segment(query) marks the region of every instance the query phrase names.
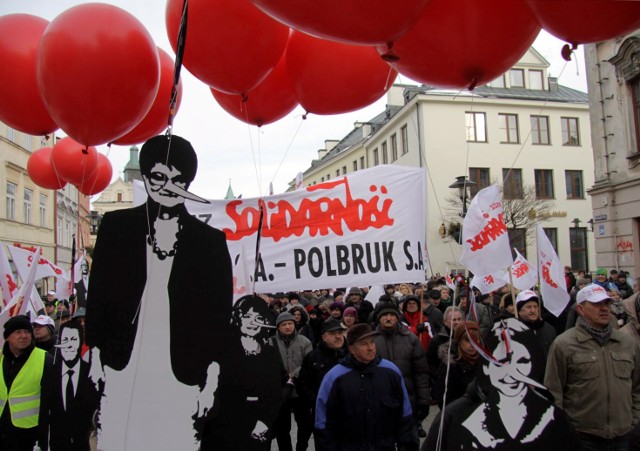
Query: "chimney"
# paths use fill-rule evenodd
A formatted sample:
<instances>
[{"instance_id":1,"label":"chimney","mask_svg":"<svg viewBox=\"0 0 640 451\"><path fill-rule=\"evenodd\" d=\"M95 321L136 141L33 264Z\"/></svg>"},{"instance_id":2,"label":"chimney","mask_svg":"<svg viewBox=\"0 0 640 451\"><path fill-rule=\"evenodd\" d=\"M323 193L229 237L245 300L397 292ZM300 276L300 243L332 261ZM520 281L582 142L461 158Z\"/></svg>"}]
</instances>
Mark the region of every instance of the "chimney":
<instances>
[{"instance_id":1,"label":"chimney","mask_svg":"<svg viewBox=\"0 0 640 451\"><path fill-rule=\"evenodd\" d=\"M549 91L554 92L558 92L559 89L558 84L558 78L549 76L548 79Z\"/></svg>"},{"instance_id":2,"label":"chimney","mask_svg":"<svg viewBox=\"0 0 640 451\"><path fill-rule=\"evenodd\" d=\"M362 131L362 137L365 138L370 135L372 131L372 127L370 123L359 122L355 122L354 125L354 129L360 128Z\"/></svg>"}]
</instances>

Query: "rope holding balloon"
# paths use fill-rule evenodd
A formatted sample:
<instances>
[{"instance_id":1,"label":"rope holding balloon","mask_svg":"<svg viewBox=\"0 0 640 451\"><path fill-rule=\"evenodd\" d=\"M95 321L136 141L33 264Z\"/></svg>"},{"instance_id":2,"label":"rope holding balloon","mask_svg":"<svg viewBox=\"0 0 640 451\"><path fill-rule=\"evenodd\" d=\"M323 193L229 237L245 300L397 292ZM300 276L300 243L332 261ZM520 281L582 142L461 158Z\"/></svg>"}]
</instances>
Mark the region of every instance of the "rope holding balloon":
<instances>
[{"instance_id":1,"label":"rope holding balloon","mask_svg":"<svg viewBox=\"0 0 640 451\"><path fill-rule=\"evenodd\" d=\"M188 0L184 0L182 14L178 33L174 75L174 76L170 101L167 134L170 135L172 130L173 122L176 112L176 107L178 96L178 90L185 46L186 42L188 9Z\"/></svg>"}]
</instances>

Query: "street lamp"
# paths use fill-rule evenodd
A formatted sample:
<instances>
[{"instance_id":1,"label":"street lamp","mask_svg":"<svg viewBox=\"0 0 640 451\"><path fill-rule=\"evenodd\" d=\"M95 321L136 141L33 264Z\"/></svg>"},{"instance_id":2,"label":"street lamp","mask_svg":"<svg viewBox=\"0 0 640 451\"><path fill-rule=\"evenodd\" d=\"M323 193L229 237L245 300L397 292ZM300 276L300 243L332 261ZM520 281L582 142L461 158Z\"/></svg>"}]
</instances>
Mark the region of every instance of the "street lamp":
<instances>
[{"instance_id":1,"label":"street lamp","mask_svg":"<svg viewBox=\"0 0 640 451\"><path fill-rule=\"evenodd\" d=\"M471 197L468 193L468 188L471 187L476 186L476 183L468 179L467 180L467 176L457 176L455 182L450 185L449 184L449 188L458 189L458 195L462 203L462 218L466 217L467 211L467 199Z\"/></svg>"},{"instance_id":2,"label":"street lamp","mask_svg":"<svg viewBox=\"0 0 640 451\"><path fill-rule=\"evenodd\" d=\"M90 228L90 234L92 235L96 235L102 218L102 215L97 211L93 210L89 212Z\"/></svg>"}]
</instances>

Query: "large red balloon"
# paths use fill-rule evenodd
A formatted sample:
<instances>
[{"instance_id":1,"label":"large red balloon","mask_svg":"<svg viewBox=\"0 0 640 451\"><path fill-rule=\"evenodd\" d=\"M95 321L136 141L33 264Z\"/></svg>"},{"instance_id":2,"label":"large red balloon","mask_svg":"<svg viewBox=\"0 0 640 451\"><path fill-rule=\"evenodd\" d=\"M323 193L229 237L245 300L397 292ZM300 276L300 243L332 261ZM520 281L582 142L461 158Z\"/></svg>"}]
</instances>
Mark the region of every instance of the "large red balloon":
<instances>
[{"instance_id":1,"label":"large red balloon","mask_svg":"<svg viewBox=\"0 0 640 451\"><path fill-rule=\"evenodd\" d=\"M247 93L262 81L278 62L286 46L289 29L261 11L248 0L190 0L188 4L188 22L183 65L195 76L208 85L218 90L232 94L240 94ZM169 39L175 51L184 0L168 0L166 10L166 26Z\"/></svg>"},{"instance_id":2,"label":"large red balloon","mask_svg":"<svg viewBox=\"0 0 640 451\"><path fill-rule=\"evenodd\" d=\"M42 188L55 190L63 188L68 183L56 174L51 164L51 157L52 147L44 147L33 152L29 157L27 164L27 171L29 176L34 183Z\"/></svg>"},{"instance_id":3,"label":"large red balloon","mask_svg":"<svg viewBox=\"0 0 640 451\"><path fill-rule=\"evenodd\" d=\"M527 0L539 22L546 31L563 40L572 44L592 43L612 39L640 28L640 1L625 0Z\"/></svg>"},{"instance_id":4,"label":"large red balloon","mask_svg":"<svg viewBox=\"0 0 640 451\"><path fill-rule=\"evenodd\" d=\"M110 142L125 134L139 123L150 109L157 92L160 75L157 49L150 35L141 23L129 13L112 5L89 3L70 8L54 19L47 28L41 40L37 62L37 79L39 88L49 112L56 122L69 136L86 145L96 145Z\"/></svg>"},{"instance_id":5,"label":"large red balloon","mask_svg":"<svg viewBox=\"0 0 640 451\"><path fill-rule=\"evenodd\" d=\"M212 88L211 92L218 103L230 114L240 120L249 124L260 126L274 122L282 118L292 111L298 105L289 76L286 69L284 56L266 79L245 96L234 94L223 93Z\"/></svg>"},{"instance_id":6,"label":"large red balloon","mask_svg":"<svg viewBox=\"0 0 640 451\"><path fill-rule=\"evenodd\" d=\"M315 38L301 32L294 31L290 38L285 57L286 67L294 87L297 100L307 112L323 115L338 114L358 110L378 100L393 85L397 72L383 61L373 47L351 45Z\"/></svg>"},{"instance_id":7,"label":"large red balloon","mask_svg":"<svg viewBox=\"0 0 640 451\"><path fill-rule=\"evenodd\" d=\"M38 45L42 36L49 22L44 19L26 14L13 14L0 17L0 59L3 63L0 72L0 121L22 132L33 135L47 135L59 128L49 114L40 97L36 81L36 60Z\"/></svg>"},{"instance_id":8,"label":"large red balloon","mask_svg":"<svg viewBox=\"0 0 640 451\"><path fill-rule=\"evenodd\" d=\"M422 83L440 87L457 88L470 88L492 81L515 64L531 45L541 29L527 4L520 0L478 0L459 2L448 0L430 0L416 25L393 45L393 50L400 60L393 64L400 73ZM384 54L387 50L385 45L378 50Z\"/></svg>"},{"instance_id":9,"label":"large red balloon","mask_svg":"<svg viewBox=\"0 0 640 451\"><path fill-rule=\"evenodd\" d=\"M88 148L69 137L66 137L61 139L55 144L51 153L51 165L58 176L62 179L74 185L79 186L92 177L97 167L98 161L98 154L96 148L92 146Z\"/></svg>"},{"instance_id":10,"label":"large red balloon","mask_svg":"<svg viewBox=\"0 0 640 451\"><path fill-rule=\"evenodd\" d=\"M158 53L160 61L160 83L156 97L151 108L142 121L132 130L125 135L117 139L114 143L120 145L124 145L135 144L143 142L150 138L159 134L168 126L168 122L171 94L172 92L175 64L174 60L163 50L158 47ZM175 110L175 114L179 109L182 96L182 81L180 80L178 85L177 100Z\"/></svg>"},{"instance_id":11,"label":"large red balloon","mask_svg":"<svg viewBox=\"0 0 640 451\"><path fill-rule=\"evenodd\" d=\"M112 165L106 156L100 153L97 154L98 160L96 169L93 175L83 182L78 188L80 192L86 195L94 195L104 190L110 184L112 175Z\"/></svg>"},{"instance_id":12,"label":"large red balloon","mask_svg":"<svg viewBox=\"0 0 640 451\"><path fill-rule=\"evenodd\" d=\"M428 0L347 0L252 0L256 5L268 14L293 28L318 37L353 44L365 44L369 45L384 44L395 41L410 29L416 21Z\"/></svg>"}]
</instances>

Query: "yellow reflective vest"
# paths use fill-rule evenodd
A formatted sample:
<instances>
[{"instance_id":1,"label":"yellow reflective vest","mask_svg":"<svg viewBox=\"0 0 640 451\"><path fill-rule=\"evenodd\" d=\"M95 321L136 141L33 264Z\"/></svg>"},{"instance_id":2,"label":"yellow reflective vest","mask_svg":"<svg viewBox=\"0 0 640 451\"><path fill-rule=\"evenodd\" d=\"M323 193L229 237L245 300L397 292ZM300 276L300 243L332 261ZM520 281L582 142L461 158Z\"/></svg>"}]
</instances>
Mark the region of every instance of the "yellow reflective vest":
<instances>
[{"instance_id":1,"label":"yellow reflective vest","mask_svg":"<svg viewBox=\"0 0 640 451\"><path fill-rule=\"evenodd\" d=\"M0 416L1 416L8 401L12 422L15 427L22 428L32 428L38 425L39 412L40 408L41 380L43 375L46 351L38 348L34 348L29 357L14 380L9 391L7 391L3 370L4 354L0 358Z\"/></svg>"}]
</instances>

